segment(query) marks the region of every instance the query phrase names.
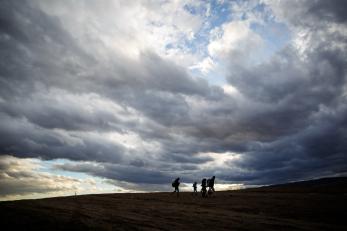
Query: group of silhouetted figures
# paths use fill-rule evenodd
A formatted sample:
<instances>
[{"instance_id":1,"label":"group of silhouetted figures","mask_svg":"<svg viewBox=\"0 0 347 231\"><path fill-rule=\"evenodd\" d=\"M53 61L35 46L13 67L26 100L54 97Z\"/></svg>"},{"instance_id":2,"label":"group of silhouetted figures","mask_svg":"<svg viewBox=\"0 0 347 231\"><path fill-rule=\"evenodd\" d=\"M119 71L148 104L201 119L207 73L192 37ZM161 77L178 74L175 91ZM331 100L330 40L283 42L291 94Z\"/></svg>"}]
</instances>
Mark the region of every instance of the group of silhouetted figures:
<instances>
[{"instance_id":1,"label":"group of silhouetted figures","mask_svg":"<svg viewBox=\"0 0 347 231\"><path fill-rule=\"evenodd\" d=\"M215 180L215 176L212 176L214 177L208 179L204 178L202 179L201 188L201 193L202 197L205 197L212 196L212 195L215 191L214 186ZM172 183L172 187L174 187L174 189L173 193L176 193L178 198L179 194L179 192L180 178L176 178ZM193 185L193 195L197 196L198 195L197 186L197 182L194 182Z\"/></svg>"}]
</instances>

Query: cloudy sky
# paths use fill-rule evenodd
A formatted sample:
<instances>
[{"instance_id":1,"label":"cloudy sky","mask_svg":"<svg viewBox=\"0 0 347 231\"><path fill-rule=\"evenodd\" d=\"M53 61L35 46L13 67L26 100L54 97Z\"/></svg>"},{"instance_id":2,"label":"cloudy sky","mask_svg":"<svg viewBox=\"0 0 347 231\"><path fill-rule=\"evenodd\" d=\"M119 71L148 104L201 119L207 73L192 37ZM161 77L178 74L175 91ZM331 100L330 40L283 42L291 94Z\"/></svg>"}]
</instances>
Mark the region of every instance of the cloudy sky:
<instances>
[{"instance_id":1,"label":"cloudy sky","mask_svg":"<svg viewBox=\"0 0 347 231\"><path fill-rule=\"evenodd\" d=\"M9 1L0 2L0 200L92 193L155 191L171 191L171 179L180 176L185 190L191 190L191 182L215 175L218 189L270 184L329 176L343 176L347 172L347 2L342 0L275 1L271 0L229 1L218 0L208 1L183 0L49 1L42 0L22 1Z\"/></svg>"}]
</instances>

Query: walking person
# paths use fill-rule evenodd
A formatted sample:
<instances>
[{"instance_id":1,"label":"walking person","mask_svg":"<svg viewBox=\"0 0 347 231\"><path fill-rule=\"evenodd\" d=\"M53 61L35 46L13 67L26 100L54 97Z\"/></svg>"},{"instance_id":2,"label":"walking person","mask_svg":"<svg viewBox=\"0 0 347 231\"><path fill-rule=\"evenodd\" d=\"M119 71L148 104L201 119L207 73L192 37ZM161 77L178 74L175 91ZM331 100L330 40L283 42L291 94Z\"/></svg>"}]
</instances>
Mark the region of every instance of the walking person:
<instances>
[{"instance_id":1,"label":"walking person","mask_svg":"<svg viewBox=\"0 0 347 231\"><path fill-rule=\"evenodd\" d=\"M210 180L209 178L208 185L209 189L211 189L214 193L215 191L214 186L215 180L215 176L213 176Z\"/></svg>"},{"instance_id":2,"label":"walking person","mask_svg":"<svg viewBox=\"0 0 347 231\"><path fill-rule=\"evenodd\" d=\"M207 180L208 192L207 191L208 196L212 196L215 191L214 187L215 177L214 175L213 177Z\"/></svg>"},{"instance_id":3,"label":"walking person","mask_svg":"<svg viewBox=\"0 0 347 231\"><path fill-rule=\"evenodd\" d=\"M207 184L206 179L205 177L202 181L201 186L202 187L201 190L202 197L206 197L207 195L206 196L207 190Z\"/></svg>"},{"instance_id":4,"label":"walking person","mask_svg":"<svg viewBox=\"0 0 347 231\"><path fill-rule=\"evenodd\" d=\"M197 182L194 182L193 185L193 190L194 188L193 195L197 195Z\"/></svg>"},{"instance_id":5,"label":"walking person","mask_svg":"<svg viewBox=\"0 0 347 231\"><path fill-rule=\"evenodd\" d=\"M180 181L179 183L180 178L179 177L175 179L172 183L172 187L174 187L174 191L171 193L177 193L177 197L179 197L179 187Z\"/></svg>"}]
</instances>

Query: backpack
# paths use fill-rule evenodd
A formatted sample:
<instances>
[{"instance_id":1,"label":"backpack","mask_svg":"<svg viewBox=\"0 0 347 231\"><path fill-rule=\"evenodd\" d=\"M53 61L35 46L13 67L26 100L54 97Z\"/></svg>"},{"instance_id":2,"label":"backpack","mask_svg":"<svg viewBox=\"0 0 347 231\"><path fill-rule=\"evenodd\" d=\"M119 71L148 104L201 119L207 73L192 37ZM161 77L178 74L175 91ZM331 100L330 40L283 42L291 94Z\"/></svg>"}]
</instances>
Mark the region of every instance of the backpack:
<instances>
[{"instance_id":1,"label":"backpack","mask_svg":"<svg viewBox=\"0 0 347 231\"><path fill-rule=\"evenodd\" d=\"M172 183L172 187L177 187L180 183L179 184L178 179L174 180Z\"/></svg>"},{"instance_id":2,"label":"backpack","mask_svg":"<svg viewBox=\"0 0 347 231\"><path fill-rule=\"evenodd\" d=\"M202 181L202 182L201 186L204 187L206 187L206 180L205 177Z\"/></svg>"}]
</instances>

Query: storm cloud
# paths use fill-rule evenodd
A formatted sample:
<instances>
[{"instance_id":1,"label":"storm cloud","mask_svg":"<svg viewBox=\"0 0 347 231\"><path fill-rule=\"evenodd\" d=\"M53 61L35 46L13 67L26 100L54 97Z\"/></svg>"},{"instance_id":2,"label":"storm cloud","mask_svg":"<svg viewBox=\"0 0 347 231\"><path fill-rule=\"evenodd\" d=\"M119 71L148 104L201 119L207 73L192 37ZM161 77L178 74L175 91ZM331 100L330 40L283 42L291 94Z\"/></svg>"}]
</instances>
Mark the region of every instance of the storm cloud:
<instances>
[{"instance_id":1,"label":"storm cloud","mask_svg":"<svg viewBox=\"0 0 347 231\"><path fill-rule=\"evenodd\" d=\"M267 184L327 176L344 175L347 171L347 49L346 2L337 1L262 1L258 3L267 11L255 13L257 6L252 4L230 3L231 12L235 6L246 12L241 18L225 17L225 23L206 33L205 54L197 53L189 43L195 39L191 34L202 33L207 24L203 22L205 14L194 14L188 10L189 2L174 10L164 4L162 8L150 1L118 1L110 6L105 2L50 3L43 1L3 1L0 6L0 154L23 158L39 158L43 160L65 159L72 162L55 165L55 169L73 172L81 172L135 188L137 183L147 190L149 185L156 185L160 189L178 175L187 182L213 175L222 183ZM262 34L252 30L252 26L264 24L270 19L290 31L289 41L270 55ZM225 84L219 84L192 70L185 60L195 60L204 54L224 66ZM166 20L177 16L188 19L184 21ZM142 24L142 17L150 17L148 22ZM166 19L160 12L170 12ZM172 48L176 42L183 45ZM180 57L192 52L186 59ZM234 89L230 93L225 86Z\"/></svg>"}]
</instances>

